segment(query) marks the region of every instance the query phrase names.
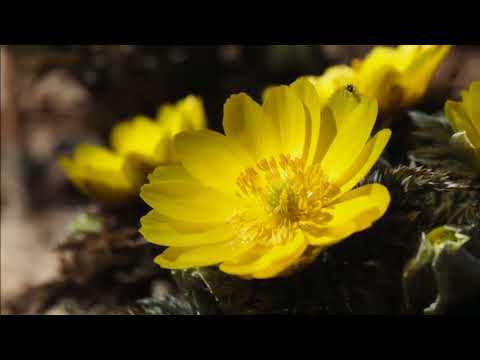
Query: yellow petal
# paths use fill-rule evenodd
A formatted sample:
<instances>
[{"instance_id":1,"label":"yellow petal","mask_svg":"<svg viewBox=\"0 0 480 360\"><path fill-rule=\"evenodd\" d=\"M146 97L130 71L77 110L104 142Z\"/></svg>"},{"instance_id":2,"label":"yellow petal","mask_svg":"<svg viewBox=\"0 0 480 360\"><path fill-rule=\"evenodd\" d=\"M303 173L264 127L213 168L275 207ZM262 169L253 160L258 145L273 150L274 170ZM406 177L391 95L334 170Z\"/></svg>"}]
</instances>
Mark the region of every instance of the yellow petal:
<instances>
[{"instance_id":1,"label":"yellow petal","mask_svg":"<svg viewBox=\"0 0 480 360\"><path fill-rule=\"evenodd\" d=\"M404 74L407 76L412 76L422 82L429 80L434 72L451 49L451 45L416 45L416 48L412 50L412 54L410 55L408 64L405 68Z\"/></svg>"},{"instance_id":2,"label":"yellow petal","mask_svg":"<svg viewBox=\"0 0 480 360\"><path fill-rule=\"evenodd\" d=\"M452 135L449 142L452 147L458 154L462 154L467 158L472 157L470 156L476 157L478 149L471 141L465 131L457 132Z\"/></svg>"},{"instance_id":3,"label":"yellow petal","mask_svg":"<svg viewBox=\"0 0 480 360\"><path fill-rule=\"evenodd\" d=\"M147 219L142 219L142 224L145 220L148 224L152 224L155 222L167 223L170 228L176 232L182 234L194 234L201 233L209 231L215 227L221 226L225 223L203 222L186 222L170 218L154 210L153 210L148 214L149 218Z\"/></svg>"},{"instance_id":4,"label":"yellow petal","mask_svg":"<svg viewBox=\"0 0 480 360\"><path fill-rule=\"evenodd\" d=\"M125 172L125 159L122 157L104 148L94 145L82 144L77 147L74 152L72 169L78 177L98 183L102 183L107 187L122 189L130 189L132 186L132 182Z\"/></svg>"},{"instance_id":5,"label":"yellow petal","mask_svg":"<svg viewBox=\"0 0 480 360\"><path fill-rule=\"evenodd\" d=\"M192 177L184 167L180 165L164 165L156 168L148 177L149 182L152 183L168 181L175 181L194 182L199 181Z\"/></svg>"},{"instance_id":6,"label":"yellow petal","mask_svg":"<svg viewBox=\"0 0 480 360\"><path fill-rule=\"evenodd\" d=\"M175 137L175 147L177 155L186 169L204 184L212 187L222 192L233 194L236 190L236 181L240 173L246 168L250 166L254 163L249 154L235 142L223 135L209 130L201 130L193 132L185 132L181 133Z\"/></svg>"},{"instance_id":7,"label":"yellow petal","mask_svg":"<svg viewBox=\"0 0 480 360\"><path fill-rule=\"evenodd\" d=\"M362 100L357 90L350 91L343 87L334 93L326 105L331 111L335 121L337 130L341 128L347 121L360 104Z\"/></svg>"},{"instance_id":8,"label":"yellow petal","mask_svg":"<svg viewBox=\"0 0 480 360\"><path fill-rule=\"evenodd\" d=\"M182 232L178 231L179 226L179 222L175 222L171 223L170 219L159 213L153 210L141 219L141 227L139 231L144 237L149 242L164 246L184 247L188 247L205 245L219 243L227 241L233 237L235 233L230 225L225 224L221 225L189 224L183 222L180 226L182 229L195 227L200 231L196 232Z\"/></svg>"},{"instance_id":9,"label":"yellow petal","mask_svg":"<svg viewBox=\"0 0 480 360\"><path fill-rule=\"evenodd\" d=\"M322 111L319 139L317 141L317 145L315 152L314 162L321 162L328 151L340 128L345 121L357 107L359 103L359 97L344 88L337 91L331 96L329 101Z\"/></svg>"},{"instance_id":10,"label":"yellow petal","mask_svg":"<svg viewBox=\"0 0 480 360\"><path fill-rule=\"evenodd\" d=\"M302 158L304 154L306 122L304 109L302 103L296 95L293 89L286 86L280 86L272 89L267 92L265 102L263 106L266 113L273 121L280 134L282 150L283 153Z\"/></svg>"},{"instance_id":11,"label":"yellow petal","mask_svg":"<svg viewBox=\"0 0 480 360\"><path fill-rule=\"evenodd\" d=\"M428 46L422 45L400 45L394 48L395 53L393 61L395 65L398 70L403 71L407 70L410 65L426 50L429 49Z\"/></svg>"},{"instance_id":12,"label":"yellow petal","mask_svg":"<svg viewBox=\"0 0 480 360\"><path fill-rule=\"evenodd\" d=\"M224 243L194 247L170 247L153 260L163 268L174 269L182 269L215 265L239 255L248 250L253 244L245 243L234 239Z\"/></svg>"},{"instance_id":13,"label":"yellow petal","mask_svg":"<svg viewBox=\"0 0 480 360\"><path fill-rule=\"evenodd\" d=\"M199 130L207 127L207 120L203 103L202 99L196 96L190 95L185 98L177 103L177 107L183 116L188 122L192 130Z\"/></svg>"},{"instance_id":14,"label":"yellow petal","mask_svg":"<svg viewBox=\"0 0 480 360\"><path fill-rule=\"evenodd\" d=\"M470 86L468 91L462 91L462 102L457 102L448 100L445 105L445 112L455 133L451 139L451 145L469 158L472 154L475 159L480 159L480 81L475 81ZM473 164L480 164L478 161Z\"/></svg>"},{"instance_id":15,"label":"yellow petal","mask_svg":"<svg viewBox=\"0 0 480 360\"><path fill-rule=\"evenodd\" d=\"M125 159L118 155L106 149L92 145L84 144L77 147L71 159L64 156L60 157L59 164L73 183L84 193L105 203L112 205L118 205L130 199L138 193L139 186L135 179L129 176L126 170L126 166Z\"/></svg>"},{"instance_id":16,"label":"yellow petal","mask_svg":"<svg viewBox=\"0 0 480 360\"><path fill-rule=\"evenodd\" d=\"M279 131L268 116L263 112L262 107L247 95L242 93L240 94L231 96L226 102L224 106L224 111L223 126L226 135L236 141L250 153L255 160L260 160L274 155L280 150L279 135Z\"/></svg>"},{"instance_id":17,"label":"yellow petal","mask_svg":"<svg viewBox=\"0 0 480 360\"><path fill-rule=\"evenodd\" d=\"M410 62L402 74L402 84L406 90L406 105L410 105L416 100L424 95L427 89L431 79L435 71L448 53L451 46L447 45L419 45L416 52L410 59Z\"/></svg>"},{"instance_id":18,"label":"yellow petal","mask_svg":"<svg viewBox=\"0 0 480 360\"><path fill-rule=\"evenodd\" d=\"M166 104L160 107L157 113L157 122L165 128L169 130L172 135L174 135L182 131L199 130L207 127L207 121L202 99L193 95L189 95L175 104Z\"/></svg>"},{"instance_id":19,"label":"yellow petal","mask_svg":"<svg viewBox=\"0 0 480 360\"><path fill-rule=\"evenodd\" d=\"M305 77L298 79L293 83L290 86L295 92L304 105L306 109L305 113L306 117L306 128L305 132L307 137L305 145L305 150L307 153L306 163L309 164L315 160L320 138L321 126L321 106L320 99L316 90L311 81L310 81Z\"/></svg>"},{"instance_id":20,"label":"yellow petal","mask_svg":"<svg viewBox=\"0 0 480 360\"><path fill-rule=\"evenodd\" d=\"M164 104L158 110L156 119L158 124L166 131L172 136L182 131L193 130L189 122L184 118L182 113L179 110L177 106L170 104Z\"/></svg>"},{"instance_id":21,"label":"yellow petal","mask_svg":"<svg viewBox=\"0 0 480 360\"><path fill-rule=\"evenodd\" d=\"M393 89L394 83L400 69L408 64L399 61L397 49L391 47L377 46L371 50L363 60L355 60L352 64L355 74L355 85L357 85L361 93L369 97L376 99L381 107L387 106L391 97L390 91Z\"/></svg>"},{"instance_id":22,"label":"yellow petal","mask_svg":"<svg viewBox=\"0 0 480 360\"><path fill-rule=\"evenodd\" d=\"M346 175L337 180L337 185L341 187L340 193L344 193L352 188L368 174L381 155L391 136L391 130L387 129L383 129L376 134L373 138L368 141L355 161L346 173Z\"/></svg>"},{"instance_id":23,"label":"yellow petal","mask_svg":"<svg viewBox=\"0 0 480 360\"><path fill-rule=\"evenodd\" d=\"M99 170L108 170L117 171L123 167L124 160L122 157L107 149L99 146L87 144L82 144L77 146L74 153L74 160L83 165L87 165Z\"/></svg>"},{"instance_id":24,"label":"yellow petal","mask_svg":"<svg viewBox=\"0 0 480 360\"><path fill-rule=\"evenodd\" d=\"M266 87L262 90L261 96L261 100L262 104L266 102L265 101L267 97L268 92L273 89L280 85L270 85Z\"/></svg>"},{"instance_id":25,"label":"yellow petal","mask_svg":"<svg viewBox=\"0 0 480 360\"><path fill-rule=\"evenodd\" d=\"M310 76L306 78L313 84L317 91L319 98L321 107L325 106L325 105L330 99L332 95L336 93L339 89L343 88L348 85L354 83L354 74L352 68L346 65L337 65L327 68L321 76Z\"/></svg>"},{"instance_id":26,"label":"yellow petal","mask_svg":"<svg viewBox=\"0 0 480 360\"><path fill-rule=\"evenodd\" d=\"M325 208L325 210L329 211L333 209L333 220L329 221L329 225L335 225L333 224L343 223L342 217L344 215L343 219L347 219L350 215L348 215L348 209L361 209L363 206L376 208L382 217L388 207L390 200L390 195L388 189L384 186L377 183L372 184L368 184L354 189L345 194L341 197L333 202L332 204Z\"/></svg>"},{"instance_id":27,"label":"yellow petal","mask_svg":"<svg viewBox=\"0 0 480 360\"><path fill-rule=\"evenodd\" d=\"M360 95L360 101L356 107L347 114L344 115L344 119L338 132L321 163L323 169L331 181L334 182L341 178L351 165L364 146L369 137L376 119L378 111L377 103ZM350 100L349 96L345 96L345 106L350 106L349 102ZM343 103L339 102L334 105L339 108ZM348 92L346 89L342 91ZM335 115L333 108L332 111Z\"/></svg>"},{"instance_id":28,"label":"yellow petal","mask_svg":"<svg viewBox=\"0 0 480 360\"><path fill-rule=\"evenodd\" d=\"M473 126L476 130L478 135L480 136L480 81L475 81L470 85L469 90L466 97L463 102L464 102L466 109Z\"/></svg>"},{"instance_id":29,"label":"yellow petal","mask_svg":"<svg viewBox=\"0 0 480 360\"><path fill-rule=\"evenodd\" d=\"M314 230L305 230L306 235L309 245L316 246L328 247L340 242L345 239L349 237L356 232L361 231L357 226L354 219L350 221L345 223L340 226L331 227L327 227L313 231Z\"/></svg>"},{"instance_id":30,"label":"yellow petal","mask_svg":"<svg viewBox=\"0 0 480 360\"><path fill-rule=\"evenodd\" d=\"M367 228L384 214L390 202L390 195L387 189L383 185L377 184L369 184L353 190L344 195L334 203L324 209L333 217L324 225L316 228L312 227L305 229L309 234L308 240L311 245L328 246L340 241L355 232L363 230Z\"/></svg>"},{"instance_id":31,"label":"yellow petal","mask_svg":"<svg viewBox=\"0 0 480 360\"><path fill-rule=\"evenodd\" d=\"M110 136L110 140L112 147L116 152L120 152L125 151L129 147L128 144L130 143L129 136L131 133L131 121L122 121L115 125L112 130Z\"/></svg>"},{"instance_id":32,"label":"yellow petal","mask_svg":"<svg viewBox=\"0 0 480 360\"><path fill-rule=\"evenodd\" d=\"M168 178L168 172L171 170L172 176L171 180L159 181L157 180L142 187L140 195L145 202L159 212L171 218L188 222L222 222L229 218L235 210L238 200L231 196L221 193L203 185L193 178L185 171L182 177L180 173L179 167L163 167L161 171ZM156 175L152 176L155 180Z\"/></svg>"},{"instance_id":33,"label":"yellow petal","mask_svg":"<svg viewBox=\"0 0 480 360\"><path fill-rule=\"evenodd\" d=\"M61 156L58 160L58 163L62 169L75 186L76 186L81 190L85 192L86 190L84 184L82 180L78 175L79 175L79 171L76 169L75 164L73 160L65 156Z\"/></svg>"},{"instance_id":34,"label":"yellow petal","mask_svg":"<svg viewBox=\"0 0 480 360\"><path fill-rule=\"evenodd\" d=\"M288 242L284 245L280 245L274 246L264 254L257 259L249 263L236 263L233 261L227 261L221 264L220 269L224 272L235 275L247 275L260 278L269 277L285 269L284 265L288 266L295 260L299 258L308 245L302 232L298 231L293 239Z\"/></svg>"},{"instance_id":35,"label":"yellow petal","mask_svg":"<svg viewBox=\"0 0 480 360\"><path fill-rule=\"evenodd\" d=\"M273 262L267 267L252 274L255 279L264 279L271 278L275 277L284 272L300 261L302 255L308 247L308 242L305 240L302 245L300 245L288 256L279 260ZM304 237L303 233L301 235L297 235Z\"/></svg>"},{"instance_id":36,"label":"yellow petal","mask_svg":"<svg viewBox=\"0 0 480 360\"><path fill-rule=\"evenodd\" d=\"M480 144L480 135L473 126L469 117L464 108L462 103L457 102L449 100L446 101L445 107L445 111L448 118L455 132L460 132L465 131L470 141L478 147Z\"/></svg>"},{"instance_id":37,"label":"yellow petal","mask_svg":"<svg viewBox=\"0 0 480 360\"><path fill-rule=\"evenodd\" d=\"M468 115L463 108L462 103L455 101L447 100L445 104L445 113L449 120L454 132L459 132L465 130L465 126L469 126L469 122ZM473 131L473 129L469 129L469 133Z\"/></svg>"},{"instance_id":38,"label":"yellow petal","mask_svg":"<svg viewBox=\"0 0 480 360\"><path fill-rule=\"evenodd\" d=\"M371 50L363 60L355 62L356 66L355 66L354 70L362 72L362 75L369 75L374 72L380 67L387 64L391 64L395 63L396 49L391 47L383 46L376 46ZM405 62L404 67L407 65Z\"/></svg>"},{"instance_id":39,"label":"yellow petal","mask_svg":"<svg viewBox=\"0 0 480 360\"><path fill-rule=\"evenodd\" d=\"M170 140L171 136L169 132L165 131L160 125L151 119L143 116L138 116L130 121L125 121L118 124L113 128L111 135L111 142L113 149L121 155L135 155L141 158L146 162L152 165L167 161L164 154L167 151L162 148L158 149L159 142L165 143L165 140ZM169 146L167 141L166 146Z\"/></svg>"},{"instance_id":40,"label":"yellow petal","mask_svg":"<svg viewBox=\"0 0 480 360\"><path fill-rule=\"evenodd\" d=\"M382 46L377 46L362 60L354 60L352 64L354 71L355 83L363 94L377 99L381 111L389 111L409 106L423 96L434 72L449 50L450 46L426 45L402 45L395 48Z\"/></svg>"},{"instance_id":41,"label":"yellow petal","mask_svg":"<svg viewBox=\"0 0 480 360\"><path fill-rule=\"evenodd\" d=\"M317 145L315 151L315 155L313 161L314 163L318 163L322 161L336 136L338 131L336 122L331 108L327 106L322 110L320 123L321 121L319 136L317 140Z\"/></svg>"},{"instance_id":42,"label":"yellow petal","mask_svg":"<svg viewBox=\"0 0 480 360\"><path fill-rule=\"evenodd\" d=\"M358 88L361 93L373 99L377 99L379 107L384 111L394 110L402 105L405 90L399 84L401 75L391 63L380 67L368 76L358 75Z\"/></svg>"}]
</instances>

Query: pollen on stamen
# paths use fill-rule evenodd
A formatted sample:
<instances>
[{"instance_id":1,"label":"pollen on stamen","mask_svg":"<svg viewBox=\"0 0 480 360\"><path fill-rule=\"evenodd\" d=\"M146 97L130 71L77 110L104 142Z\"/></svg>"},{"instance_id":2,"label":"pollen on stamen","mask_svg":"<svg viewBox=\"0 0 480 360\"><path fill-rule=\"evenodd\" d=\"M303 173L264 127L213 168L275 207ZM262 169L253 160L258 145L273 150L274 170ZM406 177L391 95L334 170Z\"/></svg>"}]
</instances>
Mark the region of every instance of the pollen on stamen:
<instances>
[{"instance_id":1,"label":"pollen on stamen","mask_svg":"<svg viewBox=\"0 0 480 360\"><path fill-rule=\"evenodd\" d=\"M267 245L284 244L295 236L295 232L301 229L313 229L328 221L329 216L323 209L339 192L338 187L332 184L322 170L319 164L315 164L306 166L303 160L299 158L293 158L289 155L281 154L277 158L273 157L261 160L253 167L245 169L237 179L238 190L237 195L242 198L251 200L252 207L237 213L230 222L237 228L240 235Z\"/></svg>"}]
</instances>

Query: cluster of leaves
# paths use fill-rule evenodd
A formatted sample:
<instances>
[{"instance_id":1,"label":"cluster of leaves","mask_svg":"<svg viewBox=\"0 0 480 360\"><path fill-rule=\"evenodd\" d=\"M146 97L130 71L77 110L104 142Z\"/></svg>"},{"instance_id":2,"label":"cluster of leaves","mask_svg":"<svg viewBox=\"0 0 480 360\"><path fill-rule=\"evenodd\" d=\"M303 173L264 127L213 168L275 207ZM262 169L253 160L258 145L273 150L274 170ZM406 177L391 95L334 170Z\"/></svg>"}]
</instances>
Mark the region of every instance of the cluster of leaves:
<instances>
[{"instance_id":1,"label":"cluster of leaves","mask_svg":"<svg viewBox=\"0 0 480 360\"><path fill-rule=\"evenodd\" d=\"M446 224L471 224L478 223L480 218L479 205L479 187L472 178L463 177L452 171L443 169L433 170L424 166L410 166L400 165L396 167L377 167L364 182L379 182L389 187L392 198L392 205L402 211L419 217L418 222L419 227L425 229Z\"/></svg>"},{"instance_id":2,"label":"cluster of leaves","mask_svg":"<svg viewBox=\"0 0 480 360\"><path fill-rule=\"evenodd\" d=\"M453 133L448 121L442 113L430 115L419 112L410 112L409 115L412 121L415 126L415 130L412 134L411 138L412 142L412 148L409 153L409 157L414 161L434 169L447 169L458 177L469 179L475 179L478 175L478 171L466 160L462 150L455 146L452 146L451 137Z\"/></svg>"}]
</instances>

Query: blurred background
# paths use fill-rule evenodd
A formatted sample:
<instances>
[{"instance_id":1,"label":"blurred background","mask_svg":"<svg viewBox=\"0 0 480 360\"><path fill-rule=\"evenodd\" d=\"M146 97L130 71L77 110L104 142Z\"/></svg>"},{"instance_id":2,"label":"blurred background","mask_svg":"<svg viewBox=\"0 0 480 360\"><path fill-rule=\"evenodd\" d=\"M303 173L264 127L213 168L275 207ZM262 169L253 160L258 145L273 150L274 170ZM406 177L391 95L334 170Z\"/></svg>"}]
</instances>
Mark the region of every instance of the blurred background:
<instances>
[{"instance_id":1,"label":"blurred background","mask_svg":"<svg viewBox=\"0 0 480 360\"><path fill-rule=\"evenodd\" d=\"M69 223L89 201L74 189L56 164L56 158L81 142L107 143L110 129L115 123L137 114L154 115L162 103L176 101L189 94L200 95L204 100L210 128L221 131L223 104L230 94L244 91L259 101L262 89L271 84L289 84L301 75L319 75L330 65L341 63L349 64L353 58L364 56L373 46L361 45L181 46L86 45L82 46L1 46L1 293L2 313L6 302L11 301L29 287L49 281L58 276L59 260L52 248L67 236ZM474 79L480 79L480 46L456 46L436 73L427 97L417 108L431 112L439 110L447 97L454 97Z\"/></svg>"}]
</instances>

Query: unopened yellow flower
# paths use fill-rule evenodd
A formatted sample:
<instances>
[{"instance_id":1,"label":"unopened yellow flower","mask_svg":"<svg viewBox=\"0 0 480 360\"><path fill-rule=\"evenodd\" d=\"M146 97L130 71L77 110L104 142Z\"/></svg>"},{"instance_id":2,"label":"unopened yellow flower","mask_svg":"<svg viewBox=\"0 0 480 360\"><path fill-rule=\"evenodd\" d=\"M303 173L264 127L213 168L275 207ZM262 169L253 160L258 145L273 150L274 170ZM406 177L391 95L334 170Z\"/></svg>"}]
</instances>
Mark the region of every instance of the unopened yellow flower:
<instances>
[{"instance_id":1,"label":"unopened yellow flower","mask_svg":"<svg viewBox=\"0 0 480 360\"><path fill-rule=\"evenodd\" d=\"M478 165L480 165L480 80L472 83L467 91L462 91L462 101L458 102L456 101L448 100L445 105L445 111L455 133L452 137L452 142L455 144L460 146L474 156Z\"/></svg>"},{"instance_id":2,"label":"unopened yellow flower","mask_svg":"<svg viewBox=\"0 0 480 360\"><path fill-rule=\"evenodd\" d=\"M184 130L198 130L206 127L206 117L201 100L193 96L189 96L175 104L162 106L159 111L156 120L143 116L137 116L130 120L119 123L113 129L111 133L111 145L113 150L93 145L81 145L76 149L72 158L62 156L59 160L61 166L74 184L85 193L99 200L113 205L120 204L138 195L140 188L146 181L146 175L159 165L177 163L178 161L173 148L173 136Z\"/></svg>"},{"instance_id":3,"label":"unopened yellow flower","mask_svg":"<svg viewBox=\"0 0 480 360\"><path fill-rule=\"evenodd\" d=\"M157 168L149 177L150 182L142 187L141 196L154 210L141 219L142 226L140 231L149 242L169 247L154 260L163 268L178 269L218 265L222 271L246 278L270 278L290 271L301 264L310 262L325 248L371 226L387 209L390 199L388 190L380 184L370 184L353 189L377 161L389 139L391 132L386 129L369 138L377 115L377 103L353 91L342 90L335 94L321 113L320 106L321 99L311 82L305 79L300 79L291 85L272 88L268 91L262 107L244 93L231 96L224 106L223 125L226 135L207 130L181 133L175 137L175 148L183 166L168 166Z\"/></svg>"},{"instance_id":4,"label":"unopened yellow flower","mask_svg":"<svg viewBox=\"0 0 480 360\"><path fill-rule=\"evenodd\" d=\"M419 100L424 96L434 72L448 53L451 46L443 45L403 45L396 47L376 46L363 60L357 59L353 60L351 67L344 65L330 67L322 76L308 78L316 85L318 91L327 95L348 84L352 84L357 87L359 92L372 98L377 99L380 110L386 113L409 107Z\"/></svg>"}]
</instances>

